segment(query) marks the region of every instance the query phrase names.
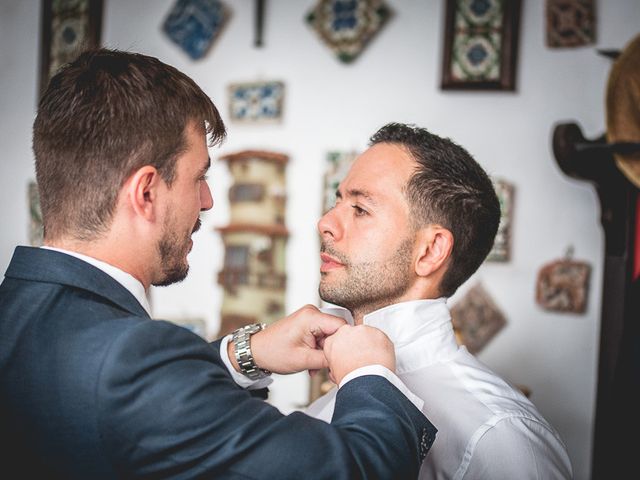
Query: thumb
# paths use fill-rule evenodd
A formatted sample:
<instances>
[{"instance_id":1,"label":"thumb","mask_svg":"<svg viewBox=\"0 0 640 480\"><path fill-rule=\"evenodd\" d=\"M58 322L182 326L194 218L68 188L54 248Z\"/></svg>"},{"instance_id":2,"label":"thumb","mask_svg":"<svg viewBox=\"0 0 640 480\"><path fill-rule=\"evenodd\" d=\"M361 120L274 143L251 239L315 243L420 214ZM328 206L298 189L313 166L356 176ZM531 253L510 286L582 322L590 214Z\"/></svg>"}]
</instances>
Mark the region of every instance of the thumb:
<instances>
[{"instance_id":1,"label":"thumb","mask_svg":"<svg viewBox=\"0 0 640 480\"><path fill-rule=\"evenodd\" d=\"M308 370L317 370L328 367L328 363L323 351L310 349L307 353L306 364Z\"/></svg>"},{"instance_id":2,"label":"thumb","mask_svg":"<svg viewBox=\"0 0 640 480\"><path fill-rule=\"evenodd\" d=\"M348 323L343 319L333 315L320 313L315 320L311 331L317 339L332 335L334 333L341 327Z\"/></svg>"}]
</instances>

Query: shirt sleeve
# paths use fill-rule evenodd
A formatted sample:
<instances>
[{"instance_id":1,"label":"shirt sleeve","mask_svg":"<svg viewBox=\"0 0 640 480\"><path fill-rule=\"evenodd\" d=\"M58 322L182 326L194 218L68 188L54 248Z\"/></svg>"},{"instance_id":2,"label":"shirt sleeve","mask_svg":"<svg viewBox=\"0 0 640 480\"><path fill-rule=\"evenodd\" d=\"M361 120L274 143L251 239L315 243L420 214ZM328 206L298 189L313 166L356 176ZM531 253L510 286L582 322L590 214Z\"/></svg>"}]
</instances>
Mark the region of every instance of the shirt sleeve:
<instances>
[{"instance_id":1,"label":"shirt sleeve","mask_svg":"<svg viewBox=\"0 0 640 480\"><path fill-rule=\"evenodd\" d=\"M270 377L271 376L256 380L251 380L246 376L236 371L229 358L227 346L233 335L227 335L221 340L220 347L220 356L235 383L239 385L240 387L251 390L265 388L271 384L274 380Z\"/></svg>"},{"instance_id":2,"label":"shirt sleeve","mask_svg":"<svg viewBox=\"0 0 640 480\"><path fill-rule=\"evenodd\" d=\"M489 478L493 480L527 479L562 480L572 479L572 467L564 445L560 439L542 423L521 417L502 418L493 425L487 425L476 433L469 443L465 458L469 459L468 464L463 463L455 478L463 478L467 480L477 480Z\"/></svg>"},{"instance_id":3,"label":"shirt sleeve","mask_svg":"<svg viewBox=\"0 0 640 480\"><path fill-rule=\"evenodd\" d=\"M424 401L414 394L409 389L396 374L382 365L376 364L377 365L372 365L361 367L344 376L338 388L340 388L350 381L361 376L368 375L378 375L384 377L398 389L406 397L415 405L417 409L422 411Z\"/></svg>"}]
</instances>

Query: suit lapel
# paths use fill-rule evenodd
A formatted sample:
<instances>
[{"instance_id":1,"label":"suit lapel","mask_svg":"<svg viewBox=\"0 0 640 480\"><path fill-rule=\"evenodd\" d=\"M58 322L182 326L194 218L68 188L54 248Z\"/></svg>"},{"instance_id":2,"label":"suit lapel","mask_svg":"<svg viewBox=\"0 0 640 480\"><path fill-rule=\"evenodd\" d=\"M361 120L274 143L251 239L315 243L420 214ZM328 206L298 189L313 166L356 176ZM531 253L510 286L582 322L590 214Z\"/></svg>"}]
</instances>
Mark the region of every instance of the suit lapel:
<instances>
[{"instance_id":1,"label":"suit lapel","mask_svg":"<svg viewBox=\"0 0 640 480\"><path fill-rule=\"evenodd\" d=\"M17 247L5 276L30 281L55 283L85 290L105 298L120 307L138 316L148 317L147 313L134 296L123 286L109 275L97 268L75 257L56 251L31 247Z\"/></svg>"}]
</instances>

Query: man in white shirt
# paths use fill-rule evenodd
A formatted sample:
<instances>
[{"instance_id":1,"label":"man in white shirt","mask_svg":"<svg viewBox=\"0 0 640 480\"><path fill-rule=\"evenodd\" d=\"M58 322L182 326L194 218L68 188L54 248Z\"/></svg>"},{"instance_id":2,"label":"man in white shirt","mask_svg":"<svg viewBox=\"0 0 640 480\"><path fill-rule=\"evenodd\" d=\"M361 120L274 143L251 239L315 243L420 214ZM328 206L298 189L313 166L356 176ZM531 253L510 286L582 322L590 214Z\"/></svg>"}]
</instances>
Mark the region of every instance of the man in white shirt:
<instances>
[{"instance_id":1,"label":"man in white shirt","mask_svg":"<svg viewBox=\"0 0 640 480\"><path fill-rule=\"evenodd\" d=\"M572 467L564 445L558 434L525 396L481 363L456 341L446 300L482 263L492 246L499 222L499 204L488 176L465 150L448 139L440 138L424 129L402 124L388 124L373 135L369 148L355 162L337 190L335 206L322 217L317 226L322 239L320 297L327 302L344 308L333 307L324 310L341 315L353 324L374 326L385 332L395 345L398 374L408 387L424 401L424 409L439 430L438 440L423 463L420 473L420 479L496 480L531 479L545 480L572 478ZM335 388L304 410L311 415L329 421L334 411Z\"/></svg>"},{"instance_id":2,"label":"man in white shirt","mask_svg":"<svg viewBox=\"0 0 640 480\"><path fill-rule=\"evenodd\" d=\"M100 48L84 53L53 76L40 102L34 125L33 143L44 226L44 248L17 247L0 288L0 457L3 468L20 478L80 479L150 478L193 479L405 478L416 474L436 432L420 409L423 405L396 376L394 346L378 328L352 326L309 305L264 329L258 324L239 329L230 337L210 344L185 328L151 318L144 292L152 285L168 285L186 277L192 235L200 226L199 215L214 205L205 176L210 164L206 137L215 145L225 137L225 127L211 99L187 75L151 56ZM249 389L268 384L270 372L287 373L319 368L330 365L341 388L332 425L299 413L284 416ZM356 358L349 354L354 345L363 353Z\"/></svg>"}]
</instances>

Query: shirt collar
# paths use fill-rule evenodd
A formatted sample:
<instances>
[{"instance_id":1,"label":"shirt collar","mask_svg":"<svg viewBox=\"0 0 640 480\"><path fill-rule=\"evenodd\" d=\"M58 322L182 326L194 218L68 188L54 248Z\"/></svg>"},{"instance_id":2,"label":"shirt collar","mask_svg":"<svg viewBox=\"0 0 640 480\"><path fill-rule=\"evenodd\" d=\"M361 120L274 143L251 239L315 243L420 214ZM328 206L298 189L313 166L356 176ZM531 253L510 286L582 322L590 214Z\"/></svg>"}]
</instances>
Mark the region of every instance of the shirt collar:
<instances>
[{"instance_id":1,"label":"shirt collar","mask_svg":"<svg viewBox=\"0 0 640 480\"><path fill-rule=\"evenodd\" d=\"M363 324L378 328L384 332L394 344L396 355L396 367L397 373L402 373L445 360L459 350L454 334L449 311L445 296L437 299L418 300L398 303L379 309L364 316ZM349 311L341 307L331 306L322 309L323 312L339 316L353 325L353 320Z\"/></svg>"},{"instance_id":2,"label":"shirt collar","mask_svg":"<svg viewBox=\"0 0 640 480\"><path fill-rule=\"evenodd\" d=\"M99 269L111 277L119 283L131 293L151 317L151 311L150 307L143 284L130 274L118 268L107 263L77 252L67 250L48 246L42 246L42 248L59 252L69 255L84 261Z\"/></svg>"}]
</instances>

